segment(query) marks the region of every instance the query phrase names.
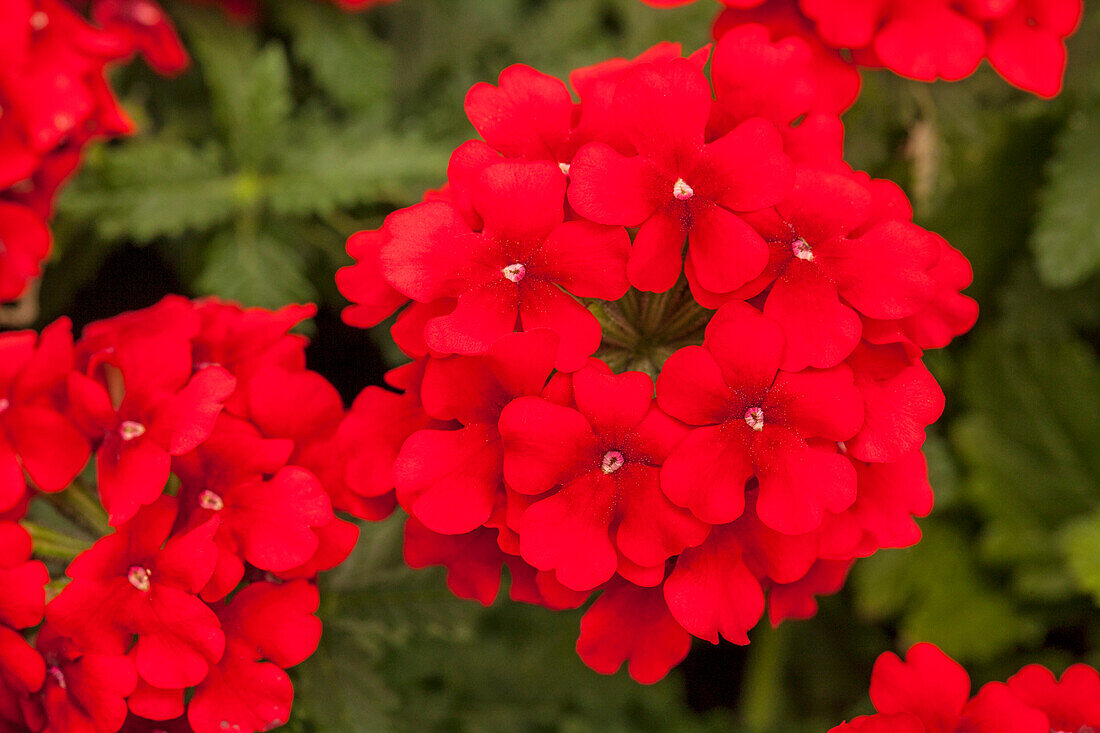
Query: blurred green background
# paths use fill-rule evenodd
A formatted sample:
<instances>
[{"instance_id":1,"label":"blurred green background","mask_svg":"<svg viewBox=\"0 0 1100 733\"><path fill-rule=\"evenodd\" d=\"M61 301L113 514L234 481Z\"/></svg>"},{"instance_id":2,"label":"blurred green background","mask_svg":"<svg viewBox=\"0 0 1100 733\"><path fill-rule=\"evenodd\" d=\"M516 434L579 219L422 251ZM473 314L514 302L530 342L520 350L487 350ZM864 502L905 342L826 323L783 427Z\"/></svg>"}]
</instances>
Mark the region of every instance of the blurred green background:
<instances>
[{"instance_id":1,"label":"blurred green background","mask_svg":"<svg viewBox=\"0 0 1100 733\"><path fill-rule=\"evenodd\" d=\"M1065 93L1050 103L1011 88L986 66L964 83L923 85L883 72L864 73L864 92L847 117L849 162L906 188L922 224L940 233L972 259L982 316L972 334L926 359L947 392L948 408L926 444L937 500L920 545L858 562L845 591L825 600L814 620L756 629L749 648L699 643L685 663L652 688L589 671L573 652L580 612L555 613L500 600L490 609L452 598L438 572L405 570L400 557L400 520L367 527L354 558L324 580L326 633L320 652L294 672L297 695L292 731L438 730L443 731L818 731L870 709L867 694L871 665L880 652L932 640L968 667L976 684L1005 678L1030 661L1061 669L1075 660L1100 666L1100 101L1100 13L1093 7L1072 42ZM461 111L466 89L518 61L559 76L611 56L633 56L662 39L694 48L706 43L715 2L660 12L635 0L406 0L356 16L310 0L268 1L262 20L247 27L183 2L166 4L196 62L180 79L160 79L139 62L116 71L114 81L140 133L90 149L84 167L62 196L56 226L58 249L40 287L41 323L69 313L78 323L151 303L168 291L222 296L272 308L295 300L320 303L310 360L350 398L396 358L384 327L369 336L341 326L333 272L347 263L344 239L443 182L449 151L474 134Z\"/></svg>"}]
</instances>

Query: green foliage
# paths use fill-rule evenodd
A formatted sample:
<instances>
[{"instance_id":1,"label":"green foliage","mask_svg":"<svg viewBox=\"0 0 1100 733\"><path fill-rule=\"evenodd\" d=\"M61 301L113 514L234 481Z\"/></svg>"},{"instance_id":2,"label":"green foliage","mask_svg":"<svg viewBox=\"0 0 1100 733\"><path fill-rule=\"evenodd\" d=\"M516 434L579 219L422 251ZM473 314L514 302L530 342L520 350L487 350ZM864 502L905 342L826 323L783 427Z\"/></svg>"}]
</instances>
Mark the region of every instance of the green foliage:
<instances>
[{"instance_id":1,"label":"green foliage","mask_svg":"<svg viewBox=\"0 0 1100 733\"><path fill-rule=\"evenodd\" d=\"M1067 287L1082 283L1100 267L1100 189L1095 176L1100 167L1100 106L1094 103L1087 108L1074 111L1058 138L1056 153L1047 167L1047 185L1043 191L1038 223L1031 242L1039 271L1044 283L1052 287Z\"/></svg>"}]
</instances>

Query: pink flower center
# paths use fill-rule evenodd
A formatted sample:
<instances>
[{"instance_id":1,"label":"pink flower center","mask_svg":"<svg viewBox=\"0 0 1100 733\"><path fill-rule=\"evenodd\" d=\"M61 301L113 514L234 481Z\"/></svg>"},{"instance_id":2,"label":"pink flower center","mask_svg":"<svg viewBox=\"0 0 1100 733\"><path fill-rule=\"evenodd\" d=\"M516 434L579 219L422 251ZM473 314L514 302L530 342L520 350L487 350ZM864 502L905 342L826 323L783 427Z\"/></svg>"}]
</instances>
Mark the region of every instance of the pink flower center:
<instances>
[{"instance_id":1,"label":"pink flower center","mask_svg":"<svg viewBox=\"0 0 1100 733\"><path fill-rule=\"evenodd\" d=\"M52 666L47 669L49 675L53 678L56 683L63 691L67 686L65 675L58 666Z\"/></svg>"},{"instance_id":2,"label":"pink flower center","mask_svg":"<svg viewBox=\"0 0 1100 733\"><path fill-rule=\"evenodd\" d=\"M759 407L752 407L747 410L744 416L744 419L751 429L758 432L763 430L764 424L764 415L763 410Z\"/></svg>"},{"instance_id":3,"label":"pink flower center","mask_svg":"<svg viewBox=\"0 0 1100 733\"><path fill-rule=\"evenodd\" d=\"M694 189L681 178L675 182L673 189L673 195L678 200L685 201L691 199L694 195Z\"/></svg>"},{"instance_id":4,"label":"pink flower center","mask_svg":"<svg viewBox=\"0 0 1100 733\"><path fill-rule=\"evenodd\" d=\"M617 450L610 450L604 454L601 464L601 469L604 474L611 474L622 468L625 462L625 458L621 452Z\"/></svg>"},{"instance_id":5,"label":"pink flower center","mask_svg":"<svg viewBox=\"0 0 1100 733\"><path fill-rule=\"evenodd\" d=\"M791 244L792 252L796 258L806 261L812 261L814 257L812 250L812 246L802 238L798 238Z\"/></svg>"},{"instance_id":6,"label":"pink flower center","mask_svg":"<svg viewBox=\"0 0 1100 733\"><path fill-rule=\"evenodd\" d=\"M45 28L49 22L49 16L43 11L37 11L31 15L29 21L31 26L35 31L39 31Z\"/></svg>"},{"instance_id":7,"label":"pink flower center","mask_svg":"<svg viewBox=\"0 0 1100 733\"><path fill-rule=\"evenodd\" d=\"M127 577L131 585L142 592L148 592L151 585L150 581L151 577L151 572L147 569L141 566L135 565L129 569Z\"/></svg>"},{"instance_id":8,"label":"pink flower center","mask_svg":"<svg viewBox=\"0 0 1100 733\"><path fill-rule=\"evenodd\" d=\"M5 398L0 398L0 414L7 410L10 406L10 401Z\"/></svg>"},{"instance_id":9,"label":"pink flower center","mask_svg":"<svg viewBox=\"0 0 1100 733\"><path fill-rule=\"evenodd\" d=\"M155 7L148 3L137 3L131 11L132 17L140 24L148 26L153 26L158 24L161 19L160 13Z\"/></svg>"},{"instance_id":10,"label":"pink flower center","mask_svg":"<svg viewBox=\"0 0 1100 733\"><path fill-rule=\"evenodd\" d=\"M570 172L571 167L569 163L559 163L559 167L564 175L568 176Z\"/></svg>"},{"instance_id":11,"label":"pink flower center","mask_svg":"<svg viewBox=\"0 0 1100 733\"><path fill-rule=\"evenodd\" d=\"M523 280L526 275L526 267L521 263L514 263L501 269L504 278L514 283L518 283Z\"/></svg>"},{"instance_id":12,"label":"pink flower center","mask_svg":"<svg viewBox=\"0 0 1100 733\"><path fill-rule=\"evenodd\" d=\"M213 511L221 511L224 507L224 500L216 493L209 490L204 490L199 497L199 504L201 508Z\"/></svg>"},{"instance_id":13,"label":"pink flower center","mask_svg":"<svg viewBox=\"0 0 1100 733\"><path fill-rule=\"evenodd\" d=\"M121 423L118 430L122 440L129 441L137 438L143 435L146 431L146 427L141 423L128 420Z\"/></svg>"}]
</instances>

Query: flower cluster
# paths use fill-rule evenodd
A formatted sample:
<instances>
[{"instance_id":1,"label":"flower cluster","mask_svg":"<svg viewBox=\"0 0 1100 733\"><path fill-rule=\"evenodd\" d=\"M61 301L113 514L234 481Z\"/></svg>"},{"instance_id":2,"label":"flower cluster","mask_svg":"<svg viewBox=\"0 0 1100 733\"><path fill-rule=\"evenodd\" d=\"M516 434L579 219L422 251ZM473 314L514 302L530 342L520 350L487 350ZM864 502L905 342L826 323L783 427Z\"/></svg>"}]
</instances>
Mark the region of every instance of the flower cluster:
<instances>
[{"instance_id":1,"label":"flower cluster","mask_svg":"<svg viewBox=\"0 0 1100 733\"><path fill-rule=\"evenodd\" d=\"M18 298L37 275L52 245L47 223L57 190L79 165L85 143L95 138L129 133L133 125L114 97L105 78L105 67L141 52L152 66L163 73L176 73L186 66L187 57L168 19L152 0L93 0L88 19L65 0L29 0L25 2L5 2L0 10L0 25L4 30L0 53L0 302Z\"/></svg>"},{"instance_id":2,"label":"flower cluster","mask_svg":"<svg viewBox=\"0 0 1100 733\"><path fill-rule=\"evenodd\" d=\"M79 167L84 146L93 139L129 134L134 126L113 94L104 74L108 66L140 54L157 73L174 76L186 68L190 60L168 15L155 0L27 0L23 2L4 2L0 8L0 27L4 28L0 48L0 302L18 299L37 276L52 247L48 224L59 188ZM255 11L254 2L225 2L229 13L246 17ZM363 9L389 0L334 0L346 10Z\"/></svg>"},{"instance_id":3,"label":"flower cluster","mask_svg":"<svg viewBox=\"0 0 1100 733\"><path fill-rule=\"evenodd\" d=\"M513 598L554 608L574 608L599 591L582 622L577 652L595 670L611 674L626 660L634 679L653 683L686 655L692 636L744 644L768 604L771 622L815 613L815 594L836 592L855 558L918 541L914 518L931 511L932 495L921 450L925 429L943 409L943 394L920 360L924 349L941 347L974 324L976 304L958 292L971 282L969 263L940 237L912 224L910 204L897 186L854 171L843 162L843 129L837 116L849 93L820 76L807 45L797 38L773 41L765 26L747 25L728 31L716 45L682 58L679 46L662 44L631 61L618 59L572 72L578 103L563 82L520 64L469 90L465 111L483 139L463 143L451 157L446 186L347 242L356 264L337 274L349 324L371 327L399 309L391 335L412 361L386 378L401 394L369 387L351 409L361 441L347 473L365 500L393 494L408 514L405 554L411 566L445 565L453 592L490 604L508 566ZM702 70L710 59L713 87Z\"/></svg>"},{"instance_id":4,"label":"flower cluster","mask_svg":"<svg viewBox=\"0 0 1100 733\"><path fill-rule=\"evenodd\" d=\"M263 731L287 721L294 691L284 669L300 663L315 650L321 633L314 576L344 560L358 539L358 527L336 516L346 463L338 434L347 417L338 393L324 378L305 368L304 339L287 331L314 311L295 305L273 312L170 296L152 307L88 325L74 345L68 322L61 320L42 331L0 334L0 586L0 730L115 731L147 721L177 721L195 731ZM30 502L44 496L88 536L84 541L24 520ZM93 454L98 498L78 477ZM44 564L29 559L34 554L72 562L51 565L57 579L52 584ZM33 649L16 631L39 625Z\"/></svg>"},{"instance_id":5,"label":"flower cluster","mask_svg":"<svg viewBox=\"0 0 1100 733\"><path fill-rule=\"evenodd\" d=\"M832 729L830 733L1073 733L1089 733L1100 729L1100 676L1094 668L1081 664L1070 666L1059 679L1041 665L1028 665L1008 679L1007 683L990 682L970 698L970 677L961 666L933 645L922 643L911 647L904 662L894 653L883 653L876 662L871 679L870 695L878 714L860 717Z\"/></svg>"},{"instance_id":6,"label":"flower cluster","mask_svg":"<svg viewBox=\"0 0 1100 733\"><path fill-rule=\"evenodd\" d=\"M923 81L963 79L973 73L984 58L1011 84L1046 98L1059 94L1066 62L1065 39L1074 32L1082 16L1083 0L970 0L962 2L943 0L872 0L865 2L837 2L833 0L721 0L727 7L715 21L714 34L718 38L729 29L745 23L766 24L774 38L797 37L806 41L814 50L824 74L858 84L858 77L838 51L845 50L854 64L873 68L885 67L901 75ZM666 7L684 5L695 0L642 0L653 6Z\"/></svg>"}]
</instances>

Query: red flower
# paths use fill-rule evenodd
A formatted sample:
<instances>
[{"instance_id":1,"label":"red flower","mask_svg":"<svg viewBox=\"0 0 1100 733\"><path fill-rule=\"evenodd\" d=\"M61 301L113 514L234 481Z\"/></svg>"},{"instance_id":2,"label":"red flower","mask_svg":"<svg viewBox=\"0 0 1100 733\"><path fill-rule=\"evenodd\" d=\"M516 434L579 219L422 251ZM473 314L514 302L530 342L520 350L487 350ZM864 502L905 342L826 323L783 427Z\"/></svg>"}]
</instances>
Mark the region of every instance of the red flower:
<instances>
[{"instance_id":1,"label":"red flower","mask_svg":"<svg viewBox=\"0 0 1100 733\"><path fill-rule=\"evenodd\" d=\"M503 162L485 168L473 190L473 204L485 223L481 232L473 232L454 207L441 203L424 203L391 215L385 224L392 237L381 249L382 273L397 290L425 304L443 298L458 298L453 312L428 319L424 332L426 344L437 353L477 354L516 329L517 321L524 331L547 327L561 338L556 366L565 369L576 369L600 345L600 327L595 318L570 295L616 300L626 292L625 264L630 244L624 229L583 221L563 222L565 178L557 167L548 163Z\"/></svg>"},{"instance_id":2,"label":"red flower","mask_svg":"<svg viewBox=\"0 0 1100 733\"><path fill-rule=\"evenodd\" d=\"M1025 667L1008 679L1007 684L1013 696L1030 706L1046 713L1051 731L1070 733L1086 733L1090 729L1100 729L1100 673L1095 669L1083 664L1076 664L1070 667L1056 680L1053 674L1042 666L1033 664Z\"/></svg>"},{"instance_id":3,"label":"red flower","mask_svg":"<svg viewBox=\"0 0 1100 733\"><path fill-rule=\"evenodd\" d=\"M904 723L907 729L929 733L1047 733L1051 730L1045 715L1016 698L1004 683L988 683L974 698L969 698L970 680L965 670L933 645L921 642L910 649L904 662L892 653L885 653L876 661L871 680L871 699L880 714L915 719L920 727L915 727L911 721ZM872 723L865 718L853 721L857 726L846 730L869 731L882 730L886 719ZM843 726L832 731L844 731Z\"/></svg>"},{"instance_id":4,"label":"red flower","mask_svg":"<svg viewBox=\"0 0 1100 733\"><path fill-rule=\"evenodd\" d=\"M618 118L638 154L628 158L605 143L592 143L579 150L570 168L569 202L580 215L601 223L641 227L633 243L628 270L630 282L640 290L662 292L672 287L681 271L683 243L688 238L688 256L708 289L727 293L760 274L767 261L767 249L761 237L737 215L775 204L789 191L792 169L774 125L762 119L749 119L715 142L705 143L704 134L712 104L710 86L701 71L687 59L673 59L665 62L640 64L622 79L613 99Z\"/></svg>"},{"instance_id":5,"label":"red flower","mask_svg":"<svg viewBox=\"0 0 1100 733\"><path fill-rule=\"evenodd\" d=\"M45 586L49 581L49 573L41 562L31 561L31 537L18 525L11 522L0 522L0 588L5 589L0 599L0 730L4 727L5 717L15 725L23 722L27 696L42 687L46 672L44 660L23 638L18 630L33 627L41 621L45 604Z\"/></svg>"},{"instance_id":6,"label":"red flower","mask_svg":"<svg viewBox=\"0 0 1100 733\"><path fill-rule=\"evenodd\" d=\"M88 442L64 412L64 382L73 362L72 341L69 320L61 319L44 329L40 337L29 331L0 334L0 511L10 510L21 501L26 491L24 469L38 490L56 492L65 488L86 464L90 449Z\"/></svg>"},{"instance_id":7,"label":"red flower","mask_svg":"<svg viewBox=\"0 0 1100 733\"><path fill-rule=\"evenodd\" d=\"M392 470L398 497L403 507L431 530L444 534L463 534L486 523L503 494L501 435L496 424L503 408L516 397L539 394L549 377L557 347L557 337L544 330L508 336L495 343L484 357L454 357L428 361L420 391L426 413L439 420L455 420L462 426L456 430L426 429L415 432L404 442Z\"/></svg>"},{"instance_id":8,"label":"red flower","mask_svg":"<svg viewBox=\"0 0 1100 733\"><path fill-rule=\"evenodd\" d=\"M48 256L51 246L51 236L44 222L37 213L22 205L0 201L0 242L4 243L0 250L0 301L13 300L23 294L28 282L39 275L41 262Z\"/></svg>"},{"instance_id":9,"label":"red flower","mask_svg":"<svg viewBox=\"0 0 1100 733\"><path fill-rule=\"evenodd\" d=\"M104 730L116 731L122 727L128 714L126 698L134 691L138 680L133 662L128 656L87 652L46 625L39 631L35 646L43 655L48 666L42 697L48 725L46 733L97 733Z\"/></svg>"},{"instance_id":10,"label":"red flower","mask_svg":"<svg viewBox=\"0 0 1100 733\"><path fill-rule=\"evenodd\" d=\"M500 416L500 429L504 442L504 478L515 491L533 496L554 492L532 503L523 514L519 528L521 556L537 569L554 570L560 583L576 590L590 590L612 578L619 564L619 554L640 567L654 567L705 538L709 527L669 502L660 491L660 467L685 430L655 405L651 378L637 371L610 376L591 366L572 375L575 410L535 397L521 398L508 405Z\"/></svg>"},{"instance_id":11,"label":"red flower","mask_svg":"<svg viewBox=\"0 0 1100 733\"><path fill-rule=\"evenodd\" d=\"M169 536L176 517L176 499L166 496L142 510L115 533L105 537L71 563L66 573L72 580L48 606L47 617L50 625L86 650L118 655L126 652L134 635L137 639L133 652L138 674L151 685L169 690L199 683L224 652L225 638L215 614L196 596L210 578L218 556L213 538L219 522L214 518L190 532Z\"/></svg>"},{"instance_id":12,"label":"red flower","mask_svg":"<svg viewBox=\"0 0 1100 733\"><path fill-rule=\"evenodd\" d=\"M140 52L152 68L160 74L173 75L180 73L188 66L189 58L171 22L161 7L151 0L94 0L91 10L92 17L99 26L119 37L131 52Z\"/></svg>"},{"instance_id":13,"label":"red flower","mask_svg":"<svg viewBox=\"0 0 1100 733\"><path fill-rule=\"evenodd\" d=\"M757 512L766 525L794 535L812 530L821 523L825 509L839 513L855 500L855 475L850 463L836 452L835 441L851 439L863 421L863 410L846 366L792 373L778 370L784 354L784 339L778 326L746 304L729 302L708 324L703 347L687 347L670 356L658 380L658 401L669 414L697 427L675 450L662 469L662 489L674 501L706 521L721 524L737 518L744 509L744 482L755 475L761 484ZM834 441L831 445L806 442L814 437Z\"/></svg>"}]
</instances>

